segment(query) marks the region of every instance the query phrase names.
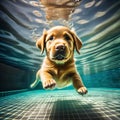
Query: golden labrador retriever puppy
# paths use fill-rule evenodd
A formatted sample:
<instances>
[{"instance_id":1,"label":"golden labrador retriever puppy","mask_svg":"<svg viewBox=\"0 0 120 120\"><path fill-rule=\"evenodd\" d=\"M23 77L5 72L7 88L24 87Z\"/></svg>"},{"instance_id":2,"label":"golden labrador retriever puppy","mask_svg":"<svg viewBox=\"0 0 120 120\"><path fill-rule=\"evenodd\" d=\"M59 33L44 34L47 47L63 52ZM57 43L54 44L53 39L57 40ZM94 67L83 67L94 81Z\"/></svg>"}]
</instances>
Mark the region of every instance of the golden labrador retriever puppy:
<instances>
[{"instance_id":1,"label":"golden labrador retriever puppy","mask_svg":"<svg viewBox=\"0 0 120 120\"><path fill-rule=\"evenodd\" d=\"M47 31L45 29L43 33L43 34L40 38L36 43L36 45L41 51L41 53L43 53L45 49L46 53L46 56L41 67L38 71L36 75L36 79L32 85L31 83L31 88L35 87L39 82L41 79L42 84L44 89L52 89L56 87L57 88L63 88L72 84L77 91L77 92L81 94L85 94L87 93L87 89L86 88L83 84L81 78L78 73L75 66L74 57L74 50L75 48L77 52L80 53L79 51L82 46L82 43L80 39L76 36L74 32L72 32L69 28L62 26L56 26Z\"/></svg>"}]
</instances>

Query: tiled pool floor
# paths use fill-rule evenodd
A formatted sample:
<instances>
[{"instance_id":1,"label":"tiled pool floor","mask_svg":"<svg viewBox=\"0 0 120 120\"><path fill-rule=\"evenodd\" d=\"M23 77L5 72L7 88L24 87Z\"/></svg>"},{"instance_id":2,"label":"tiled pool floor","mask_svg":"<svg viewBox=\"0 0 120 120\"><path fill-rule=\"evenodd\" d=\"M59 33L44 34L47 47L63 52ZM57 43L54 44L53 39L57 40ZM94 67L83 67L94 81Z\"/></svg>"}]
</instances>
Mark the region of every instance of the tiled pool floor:
<instances>
[{"instance_id":1,"label":"tiled pool floor","mask_svg":"<svg viewBox=\"0 0 120 120\"><path fill-rule=\"evenodd\" d=\"M83 96L79 95L75 90L55 90L51 91L41 90L35 90L21 93L0 98L0 120L120 120L120 89L88 89L89 91L87 95Z\"/></svg>"}]
</instances>

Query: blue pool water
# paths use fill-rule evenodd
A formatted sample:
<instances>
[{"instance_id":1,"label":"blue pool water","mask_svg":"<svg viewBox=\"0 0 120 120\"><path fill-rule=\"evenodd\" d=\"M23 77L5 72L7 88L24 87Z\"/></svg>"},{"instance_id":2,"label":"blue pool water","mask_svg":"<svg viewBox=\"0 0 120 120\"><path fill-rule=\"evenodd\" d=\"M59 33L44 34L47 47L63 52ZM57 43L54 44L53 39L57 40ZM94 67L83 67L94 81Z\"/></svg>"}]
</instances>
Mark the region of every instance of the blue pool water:
<instances>
[{"instance_id":1,"label":"blue pool water","mask_svg":"<svg viewBox=\"0 0 120 120\"><path fill-rule=\"evenodd\" d=\"M97 120L120 120L120 107L119 103L120 95L120 30L120 0L60 0L51 0L53 1L45 0L1 0L0 3L0 96L2 96L0 99L0 120L24 120L35 120L39 119L50 120L57 120L60 116L64 119L78 119L92 120L97 118ZM88 89L88 94L84 97L77 94L72 86L59 90L48 91L44 91L40 82L34 90L29 89L31 83L35 80L36 72L40 67L45 56L45 52L42 56L39 50L36 46L36 40L42 35L43 29L48 29L57 25L63 25L73 29L81 40L83 45L80 51L80 55L75 52L75 61L77 69L85 85ZM61 115L56 111L62 111ZM14 93L16 95L10 95ZM38 102L39 106L36 106ZM27 115L31 113L31 116ZM34 112L31 110L35 109Z\"/></svg>"},{"instance_id":2,"label":"blue pool water","mask_svg":"<svg viewBox=\"0 0 120 120\"><path fill-rule=\"evenodd\" d=\"M1 90L22 89L28 87L34 81L36 72L39 68L45 55L41 55L39 49L35 45L37 38L41 36L43 29L48 29L54 26L59 25L64 25L69 27L75 30L77 34L81 39L83 43L83 46L80 52L81 54L79 55L75 53L76 66L81 76L87 87L120 87L120 42L120 9L119 4L120 6L120 1L110 0L112 1L106 0L93 0L89 1L89 0L76 1L71 1L62 0L61 3L53 1L55 5L48 9L44 4L52 4L50 3L44 3L43 1L35 0L20 0L16 1L12 0L11 1L7 0L1 0L0 5L0 50L0 65L1 67L0 74L2 81L0 85ZM64 18L59 12L62 9L67 12L67 8L71 14ZM67 4L72 6L71 8L68 6L65 8L60 6L60 5L64 3L66 6ZM9 79L14 84L15 80L17 85L13 85L9 84ZM59 11L59 6L62 7ZM53 11L53 14L48 15ZM5 83L10 85L4 85ZM58 11L57 13L54 10ZM57 8L57 4L59 5Z\"/></svg>"}]
</instances>

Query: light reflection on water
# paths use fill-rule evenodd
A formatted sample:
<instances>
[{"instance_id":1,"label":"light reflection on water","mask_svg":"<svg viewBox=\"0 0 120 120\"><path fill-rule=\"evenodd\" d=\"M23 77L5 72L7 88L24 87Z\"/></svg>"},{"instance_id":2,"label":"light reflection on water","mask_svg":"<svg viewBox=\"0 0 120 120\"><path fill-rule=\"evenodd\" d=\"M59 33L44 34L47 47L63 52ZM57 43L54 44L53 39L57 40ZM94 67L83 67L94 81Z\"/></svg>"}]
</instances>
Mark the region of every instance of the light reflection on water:
<instances>
[{"instance_id":1,"label":"light reflection on water","mask_svg":"<svg viewBox=\"0 0 120 120\"><path fill-rule=\"evenodd\" d=\"M41 3L46 1L41 0L41 2L34 0L22 0L14 1L16 0L7 1L1 0L0 5L0 12L1 16L0 21L0 57L2 63L8 64L27 69L37 70L42 62L44 55L40 55L39 51L35 45L36 39L41 35L44 28L48 29L49 28L56 25L65 25L70 27L74 29L83 42L83 46L81 50L81 56L75 53L76 63L77 67L82 74L87 74L96 73L102 71L115 69L120 67L120 15L120 11L119 4L120 6L120 1L108 0L102 1L104 0L90 0L76 1L75 6L74 6L73 2L69 2L69 0L63 0L57 3L62 3L59 5L53 5L52 7L48 7L47 3ZM63 3L68 1L67 8L63 6L59 9L58 7ZM62 16L65 11L69 13ZM58 11L61 13L60 15ZM62 9L63 11L61 14Z\"/></svg>"}]
</instances>

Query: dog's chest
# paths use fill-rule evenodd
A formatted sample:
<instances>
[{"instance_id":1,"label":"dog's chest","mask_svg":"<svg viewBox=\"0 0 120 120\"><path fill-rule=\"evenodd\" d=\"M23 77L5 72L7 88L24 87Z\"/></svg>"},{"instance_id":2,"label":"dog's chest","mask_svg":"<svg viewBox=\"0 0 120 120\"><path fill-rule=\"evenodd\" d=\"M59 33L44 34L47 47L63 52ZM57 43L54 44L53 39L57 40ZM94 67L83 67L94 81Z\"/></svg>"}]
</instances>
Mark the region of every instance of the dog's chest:
<instances>
[{"instance_id":1,"label":"dog's chest","mask_svg":"<svg viewBox=\"0 0 120 120\"><path fill-rule=\"evenodd\" d=\"M57 83L57 87L64 87L70 84L71 83L71 79L72 79L70 75L71 75L71 72L68 70L65 71L64 69L57 69L56 68L55 73L53 76L55 80Z\"/></svg>"},{"instance_id":2,"label":"dog's chest","mask_svg":"<svg viewBox=\"0 0 120 120\"><path fill-rule=\"evenodd\" d=\"M66 70L60 69L55 69L54 71L54 75L55 79L62 79L67 77L68 72L64 71Z\"/></svg>"}]
</instances>

